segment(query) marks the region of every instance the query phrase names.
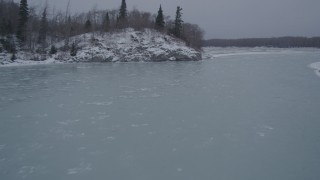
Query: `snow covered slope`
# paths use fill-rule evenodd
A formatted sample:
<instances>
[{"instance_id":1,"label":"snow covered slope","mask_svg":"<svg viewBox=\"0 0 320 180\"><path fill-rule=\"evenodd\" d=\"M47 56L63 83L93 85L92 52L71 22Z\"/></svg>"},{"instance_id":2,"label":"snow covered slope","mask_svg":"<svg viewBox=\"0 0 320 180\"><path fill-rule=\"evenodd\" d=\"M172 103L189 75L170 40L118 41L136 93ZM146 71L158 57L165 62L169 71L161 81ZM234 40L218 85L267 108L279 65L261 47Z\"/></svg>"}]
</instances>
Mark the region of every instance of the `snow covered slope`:
<instances>
[{"instance_id":1,"label":"snow covered slope","mask_svg":"<svg viewBox=\"0 0 320 180\"><path fill-rule=\"evenodd\" d=\"M15 61L11 61L10 59L12 55L5 52L0 53L0 65L14 65L60 63L67 62L118 62L116 61L124 62L143 61L147 62L156 61L194 61L201 60L201 52L189 47L187 47L183 41L151 29L145 29L142 31L136 31L130 28L121 31L109 33L89 33L72 37L70 39L69 47L74 41L78 49L76 56L71 56L69 50L65 51L62 51L65 45L64 41L55 44L58 50L57 54L53 55L45 55L23 51L19 51L16 55L17 59ZM50 51L50 47L47 50L48 53Z\"/></svg>"},{"instance_id":2,"label":"snow covered slope","mask_svg":"<svg viewBox=\"0 0 320 180\"><path fill-rule=\"evenodd\" d=\"M73 57L65 53L58 53L54 58L61 61L72 59L74 61L96 61L100 62L107 61L113 62L118 61L124 62L139 61L160 61L175 60L179 61L186 60L201 60L201 53L191 48L186 46L184 42L172 37L147 28L143 31L135 31L129 28L119 32L107 33L103 34L97 33L94 34L90 33L73 37L72 37L70 42L76 42L78 50L77 55ZM63 41L57 45L58 48L64 46Z\"/></svg>"}]
</instances>

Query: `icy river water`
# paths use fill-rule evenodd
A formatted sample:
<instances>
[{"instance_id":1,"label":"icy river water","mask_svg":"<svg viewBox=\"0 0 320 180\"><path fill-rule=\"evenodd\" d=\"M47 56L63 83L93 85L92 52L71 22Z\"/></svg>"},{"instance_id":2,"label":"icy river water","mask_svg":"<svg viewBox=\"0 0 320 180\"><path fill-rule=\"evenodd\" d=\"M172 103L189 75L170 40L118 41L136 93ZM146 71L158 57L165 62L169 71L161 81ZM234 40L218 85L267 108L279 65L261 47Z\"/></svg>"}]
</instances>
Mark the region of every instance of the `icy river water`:
<instances>
[{"instance_id":1,"label":"icy river water","mask_svg":"<svg viewBox=\"0 0 320 180\"><path fill-rule=\"evenodd\" d=\"M320 180L320 78L309 65L320 60L320 50L310 49L255 49L217 48L206 49L205 60L200 62L127 63L42 65L13 67L0 67L0 180L199 180Z\"/></svg>"}]
</instances>

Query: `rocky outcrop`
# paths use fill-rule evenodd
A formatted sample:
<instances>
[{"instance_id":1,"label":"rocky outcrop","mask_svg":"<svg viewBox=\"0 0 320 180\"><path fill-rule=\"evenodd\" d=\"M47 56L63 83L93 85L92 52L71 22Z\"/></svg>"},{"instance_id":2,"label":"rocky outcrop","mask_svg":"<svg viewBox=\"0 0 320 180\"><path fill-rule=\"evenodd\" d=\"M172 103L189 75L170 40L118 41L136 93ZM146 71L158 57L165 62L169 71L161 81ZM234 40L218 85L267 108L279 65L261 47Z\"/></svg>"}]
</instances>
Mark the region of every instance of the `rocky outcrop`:
<instances>
[{"instance_id":1,"label":"rocky outcrop","mask_svg":"<svg viewBox=\"0 0 320 180\"><path fill-rule=\"evenodd\" d=\"M77 55L73 57L65 53L56 55L55 59L62 61L76 61L85 62L114 62L118 61L122 62L143 61L194 61L201 60L201 52L186 46L184 42L170 36L161 33L154 30L146 29L143 31L135 31L132 29L128 29L118 32L99 34L86 34L74 37L70 40L76 42L78 50Z\"/></svg>"},{"instance_id":2,"label":"rocky outcrop","mask_svg":"<svg viewBox=\"0 0 320 180\"><path fill-rule=\"evenodd\" d=\"M13 61L10 59L12 55L5 52L0 53L0 65L38 64L74 62L136 62L140 61L147 62L172 61L196 61L201 60L201 52L198 51L190 47L186 46L185 42L178 39L151 29L146 29L142 31L136 31L130 28L121 31L109 33L89 33L72 37L70 40L71 43L75 43L77 51L76 56L71 56L70 51L66 49L64 40L55 44L58 50L57 54L51 55L42 54L20 51L16 54L17 59ZM47 52L50 51L48 47Z\"/></svg>"}]
</instances>

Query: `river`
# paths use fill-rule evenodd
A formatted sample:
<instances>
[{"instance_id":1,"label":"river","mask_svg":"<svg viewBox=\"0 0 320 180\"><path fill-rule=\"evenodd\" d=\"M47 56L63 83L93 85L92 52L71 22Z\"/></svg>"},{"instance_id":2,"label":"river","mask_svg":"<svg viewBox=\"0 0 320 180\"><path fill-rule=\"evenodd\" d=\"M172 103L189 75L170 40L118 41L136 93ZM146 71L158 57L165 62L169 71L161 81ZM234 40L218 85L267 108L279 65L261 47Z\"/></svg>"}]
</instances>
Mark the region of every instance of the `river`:
<instances>
[{"instance_id":1,"label":"river","mask_svg":"<svg viewBox=\"0 0 320 180\"><path fill-rule=\"evenodd\" d=\"M258 49L216 48L206 49L205 60L198 62L125 63L93 63L0 67L0 177L4 180L106 180L254 180L320 180L320 79L309 65L320 60L320 51L315 49Z\"/></svg>"}]
</instances>

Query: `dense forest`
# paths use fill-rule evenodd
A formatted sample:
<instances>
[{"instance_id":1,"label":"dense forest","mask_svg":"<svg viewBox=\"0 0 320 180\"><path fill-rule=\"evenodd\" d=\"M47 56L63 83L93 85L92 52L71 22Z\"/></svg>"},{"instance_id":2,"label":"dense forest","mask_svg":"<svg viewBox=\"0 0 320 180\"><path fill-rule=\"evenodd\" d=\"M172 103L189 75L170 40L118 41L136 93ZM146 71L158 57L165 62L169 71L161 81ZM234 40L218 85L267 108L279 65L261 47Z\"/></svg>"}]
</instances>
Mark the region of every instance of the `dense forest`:
<instances>
[{"instance_id":1,"label":"dense forest","mask_svg":"<svg viewBox=\"0 0 320 180\"><path fill-rule=\"evenodd\" d=\"M228 47L232 46L235 47L272 47L283 48L304 47L313 47L320 48L320 37L307 38L305 37L281 37L277 38L258 38L236 39L214 39L206 40L203 42L204 46Z\"/></svg>"},{"instance_id":2,"label":"dense forest","mask_svg":"<svg viewBox=\"0 0 320 180\"><path fill-rule=\"evenodd\" d=\"M134 9L128 12L125 0L119 2L120 8L111 10L98 10L94 8L88 12L84 13L70 13L70 0L65 10L57 11L47 6L41 8L29 7L27 0L21 0L19 4L11 0L0 0L0 52L8 52L13 54L13 59L16 52L21 50L41 53L54 53L59 50L64 51L68 51L72 50L73 42L70 42L70 37L86 33L92 33L93 38L96 33L102 34L107 32L110 33L116 32L126 28L132 28L136 30L142 30L146 28L155 29L161 32L175 37L185 41L188 46L198 49L202 47L203 30L197 25L184 22L182 18L182 8L178 6L174 20L164 14L161 4L158 11L154 13L144 12ZM62 41L66 44L63 49L55 49L54 44ZM48 48L52 49L48 52Z\"/></svg>"}]
</instances>

